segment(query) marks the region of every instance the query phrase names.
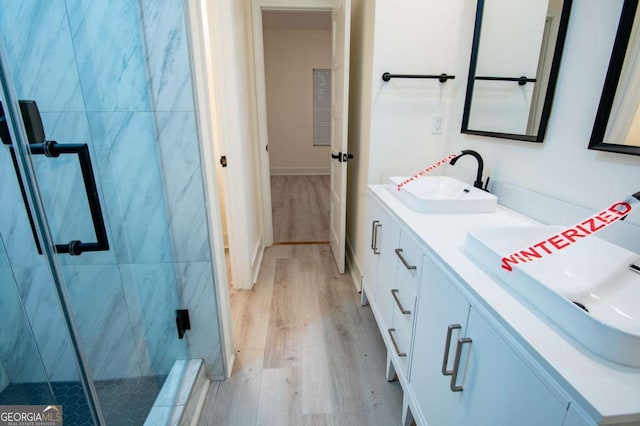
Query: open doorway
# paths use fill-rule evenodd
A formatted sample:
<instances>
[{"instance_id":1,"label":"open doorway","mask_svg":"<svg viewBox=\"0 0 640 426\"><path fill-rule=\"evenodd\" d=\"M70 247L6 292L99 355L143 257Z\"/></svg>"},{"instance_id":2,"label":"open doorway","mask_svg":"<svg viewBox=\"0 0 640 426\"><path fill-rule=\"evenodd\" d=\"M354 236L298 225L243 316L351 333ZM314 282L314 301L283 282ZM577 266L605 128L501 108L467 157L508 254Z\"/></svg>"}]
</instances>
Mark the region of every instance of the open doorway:
<instances>
[{"instance_id":1,"label":"open doorway","mask_svg":"<svg viewBox=\"0 0 640 426\"><path fill-rule=\"evenodd\" d=\"M265 10L262 14L267 120L269 140L269 171L271 178L271 191L274 244L329 244L329 211L331 112L331 11Z\"/></svg>"},{"instance_id":2,"label":"open doorway","mask_svg":"<svg viewBox=\"0 0 640 426\"><path fill-rule=\"evenodd\" d=\"M329 167L329 239L332 255L340 274L345 273L346 201L346 162L354 157L348 153L347 145L349 69L350 0L252 0L253 24L258 132L260 151L260 168L263 209L264 245L269 246L274 243L272 202L271 195L271 174L272 170L270 146L272 136L268 128L267 100L263 16L264 12L286 12L293 13L306 12L317 13L323 11L330 12L331 25L330 34L330 78L330 108L328 132L330 136ZM289 94L276 99L285 103ZM285 21L290 22L294 21L290 14ZM326 70L317 69L321 72Z\"/></svg>"}]
</instances>

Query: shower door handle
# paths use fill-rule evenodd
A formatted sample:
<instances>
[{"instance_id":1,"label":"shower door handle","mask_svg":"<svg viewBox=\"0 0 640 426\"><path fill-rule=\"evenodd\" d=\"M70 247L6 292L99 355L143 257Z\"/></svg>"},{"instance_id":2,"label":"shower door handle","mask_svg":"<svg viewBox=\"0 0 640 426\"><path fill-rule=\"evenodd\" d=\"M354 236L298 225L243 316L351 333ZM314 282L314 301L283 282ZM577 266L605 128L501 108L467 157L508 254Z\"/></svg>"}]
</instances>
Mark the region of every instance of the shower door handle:
<instances>
[{"instance_id":1,"label":"shower door handle","mask_svg":"<svg viewBox=\"0 0 640 426\"><path fill-rule=\"evenodd\" d=\"M78 158L86 193L94 230L97 242L82 242L78 240L73 240L66 244L56 244L56 252L62 254L67 253L71 255L79 255L84 252L105 251L109 251L109 245L96 183L88 146L87 144L59 144L54 141L47 141L43 143L30 145L30 150L32 154L39 155L44 155L51 158L56 158L63 154L76 154Z\"/></svg>"},{"instance_id":2,"label":"shower door handle","mask_svg":"<svg viewBox=\"0 0 640 426\"><path fill-rule=\"evenodd\" d=\"M109 245L90 155L87 144L59 144L54 141L46 141L40 114L35 101L26 101L20 100L20 107L29 143L30 152L34 155L44 155L51 158L58 157L63 154L77 154L83 179L94 230L97 242L82 242L78 240L73 240L68 243L55 245L57 253L67 253L71 255L79 255L85 252L98 251L109 251ZM0 103L0 137L3 143L9 146L14 168L16 173L38 253L43 254L37 235L33 218L26 195L26 191L19 171L17 159L10 137L2 106Z\"/></svg>"}]
</instances>

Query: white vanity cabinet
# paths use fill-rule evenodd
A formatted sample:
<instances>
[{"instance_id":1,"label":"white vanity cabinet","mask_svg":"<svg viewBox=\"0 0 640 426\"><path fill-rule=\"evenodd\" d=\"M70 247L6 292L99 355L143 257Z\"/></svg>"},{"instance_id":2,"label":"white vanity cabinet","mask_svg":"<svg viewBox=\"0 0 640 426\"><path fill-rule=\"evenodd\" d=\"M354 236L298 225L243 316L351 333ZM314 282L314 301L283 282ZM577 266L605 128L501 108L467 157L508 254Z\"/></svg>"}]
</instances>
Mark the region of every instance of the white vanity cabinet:
<instances>
[{"instance_id":1,"label":"white vanity cabinet","mask_svg":"<svg viewBox=\"0 0 640 426\"><path fill-rule=\"evenodd\" d=\"M527 219L502 207L492 214L446 215L417 213L405 207L383 186L372 185L367 195L368 238L363 281L363 301L369 301L387 349L387 380L397 375L404 392L402 421L407 425L413 416L419 426L478 425L585 426L601 424L640 425L640 370L602 361L569 342L502 289L499 284L478 269L463 253L467 232L476 227L519 226L530 224Z\"/></svg>"},{"instance_id":2,"label":"white vanity cabinet","mask_svg":"<svg viewBox=\"0 0 640 426\"><path fill-rule=\"evenodd\" d=\"M503 332L494 328L483 316L457 289L458 285L428 254L424 256L423 269L409 387L418 406L412 408L412 412L420 424L437 425L550 425L562 426L569 401L544 383L521 357L517 349L511 346Z\"/></svg>"},{"instance_id":3,"label":"white vanity cabinet","mask_svg":"<svg viewBox=\"0 0 640 426\"><path fill-rule=\"evenodd\" d=\"M363 285L366 298L370 304L387 348L387 377L390 381L397 373L405 392L405 406L409 406L418 423L431 426L448 425L562 425L568 403L546 387L496 330L485 320L459 290L459 285L416 240L409 231L382 205L369 194L367 211L370 248L366 257Z\"/></svg>"},{"instance_id":4,"label":"white vanity cabinet","mask_svg":"<svg viewBox=\"0 0 640 426\"><path fill-rule=\"evenodd\" d=\"M387 375L390 381L395 375L396 368L406 375L409 362L409 355L412 343L417 293L416 287L420 277L422 253L417 242L405 232L401 232L400 224L390 213L369 195L367 199L367 224L369 232L367 241L370 245L365 260L363 283L365 298L370 304L382 335L388 347Z\"/></svg>"},{"instance_id":5,"label":"white vanity cabinet","mask_svg":"<svg viewBox=\"0 0 640 426\"><path fill-rule=\"evenodd\" d=\"M393 303L390 295L390 291L395 280L395 261L396 255L394 251L397 247L400 236L400 227L396 221L372 196L368 194L367 204L368 241L370 245L365 258L363 285L366 297L372 305L373 310L381 330L385 334L391 323Z\"/></svg>"}]
</instances>

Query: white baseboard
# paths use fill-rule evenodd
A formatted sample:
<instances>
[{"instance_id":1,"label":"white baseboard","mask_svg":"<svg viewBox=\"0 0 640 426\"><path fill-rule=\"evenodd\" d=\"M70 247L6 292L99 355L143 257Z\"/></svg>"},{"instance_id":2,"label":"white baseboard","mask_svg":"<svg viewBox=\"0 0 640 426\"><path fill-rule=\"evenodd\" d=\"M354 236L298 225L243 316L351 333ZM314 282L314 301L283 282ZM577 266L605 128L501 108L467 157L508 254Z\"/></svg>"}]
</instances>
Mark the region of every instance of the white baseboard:
<instances>
[{"instance_id":1,"label":"white baseboard","mask_svg":"<svg viewBox=\"0 0 640 426\"><path fill-rule=\"evenodd\" d=\"M269 173L273 176L303 175L330 175L330 167L317 167L313 168L271 168Z\"/></svg>"},{"instance_id":2,"label":"white baseboard","mask_svg":"<svg viewBox=\"0 0 640 426\"><path fill-rule=\"evenodd\" d=\"M350 242L348 238L346 240L346 250L345 250L347 266L353 282L358 292L362 292L362 280L363 276L360 268L356 259Z\"/></svg>"},{"instance_id":3,"label":"white baseboard","mask_svg":"<svg viewBox=\"0 0 640 426\"><path fill-rule=\"evenodd\" d=\"M234 365L236 358L235 352L232 352L228 359L227 358L228 372L228 376L223 375L221 376L215 376L211 377L212 380L217 381L223 381L231 377L231 373L233 370Z\"/></svg>"}]
</instances>

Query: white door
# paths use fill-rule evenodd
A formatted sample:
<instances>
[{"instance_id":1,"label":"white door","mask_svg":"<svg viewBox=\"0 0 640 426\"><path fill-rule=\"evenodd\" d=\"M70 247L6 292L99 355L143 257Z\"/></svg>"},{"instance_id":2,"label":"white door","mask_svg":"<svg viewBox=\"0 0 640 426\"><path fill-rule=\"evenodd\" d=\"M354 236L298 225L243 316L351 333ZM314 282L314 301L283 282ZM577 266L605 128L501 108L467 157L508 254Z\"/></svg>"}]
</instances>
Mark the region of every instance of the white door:
<instances>
[{"instance_id":1,"label":"white door","mask_svg":"<svg viewBox=\"0 0 640 426\"><path fill-rule=\"evenodd\" d=\"M346 203L347 155L348 148L347 143L348 117L349 62L350 24L350 0L337 0L332 12L332 66L331 143L332 155L331 168L330 203L330 244L339 272L344 274L345 266Z\"/></svg>"}]
</instances>

